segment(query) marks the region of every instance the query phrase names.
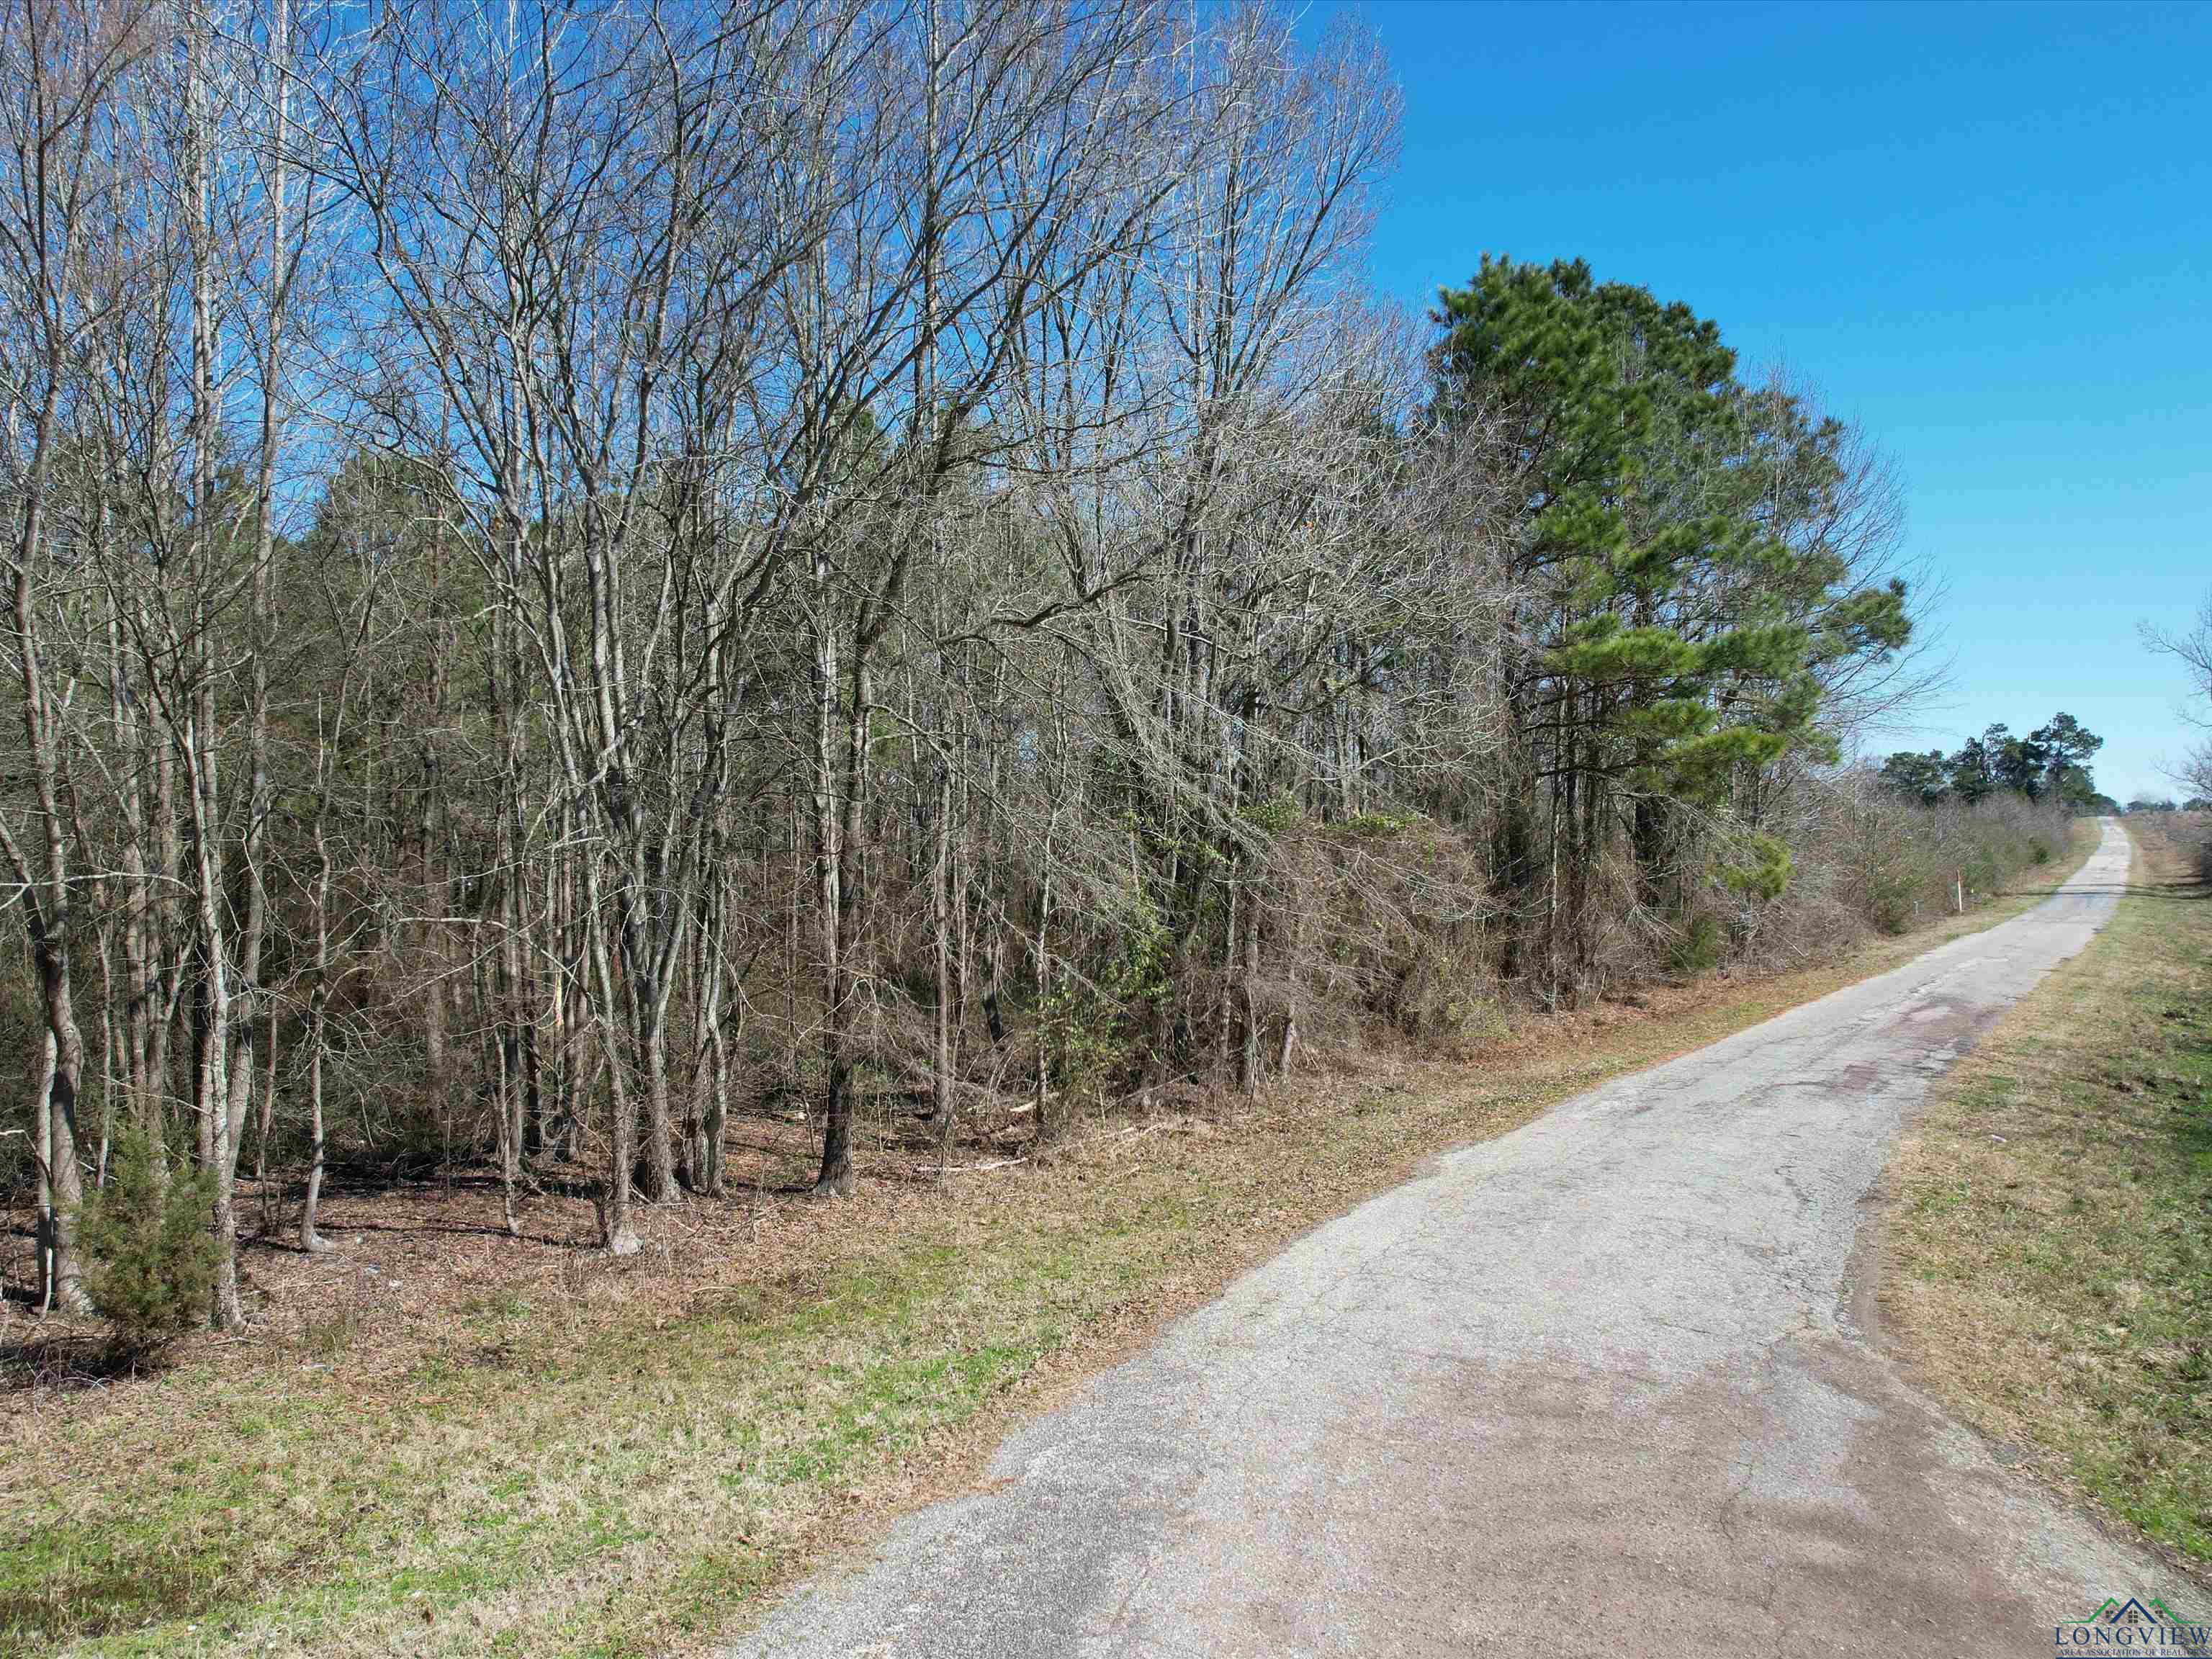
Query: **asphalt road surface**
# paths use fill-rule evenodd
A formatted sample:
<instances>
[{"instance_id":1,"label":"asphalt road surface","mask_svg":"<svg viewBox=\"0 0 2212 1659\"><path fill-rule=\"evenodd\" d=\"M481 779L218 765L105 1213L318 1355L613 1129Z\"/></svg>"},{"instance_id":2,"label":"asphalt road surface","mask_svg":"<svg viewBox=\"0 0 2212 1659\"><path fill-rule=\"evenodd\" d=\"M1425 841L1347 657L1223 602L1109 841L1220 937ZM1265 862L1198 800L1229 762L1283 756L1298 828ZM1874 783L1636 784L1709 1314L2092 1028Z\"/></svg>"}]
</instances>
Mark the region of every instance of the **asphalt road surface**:
<instances>
[{"instance_id":1,"label":"asphalt road surface","mask_svg":"<svg viewBox=\"0 0 2212 1659\"><path fill-rule=\"evenodd\" d=\"M1508 1648L1547 1653L2050 1655L2058 1621L2084 1618L2109 1596L2156 1595L2197 1613L2171 1575L2049 1495L1915 1390L1874 1332L1870 1192L1904 1118L1973 1036L2104 924L2126 878L2129 842L2109 821L2098 852L2060 893L2030 913L1662 1066L1616 1080L1502 1138L1440 1158L1428 1173L1315 1231L1002 1446L983 1487L900 1522L871 1562L806 1585L735 1653L787 1656L1462 1656Z\"/></svg>"}]
</instances>

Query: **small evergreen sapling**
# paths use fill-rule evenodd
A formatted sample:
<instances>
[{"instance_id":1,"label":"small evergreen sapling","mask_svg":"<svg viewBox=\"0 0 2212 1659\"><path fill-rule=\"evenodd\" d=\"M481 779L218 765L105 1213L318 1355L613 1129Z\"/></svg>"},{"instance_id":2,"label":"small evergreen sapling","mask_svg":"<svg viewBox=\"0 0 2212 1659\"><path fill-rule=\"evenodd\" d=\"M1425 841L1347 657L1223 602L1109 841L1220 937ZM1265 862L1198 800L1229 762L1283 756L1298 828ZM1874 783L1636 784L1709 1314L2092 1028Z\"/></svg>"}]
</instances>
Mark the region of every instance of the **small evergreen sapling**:
<instances>
[{"instance_id":1,"label":"small evergreen sapling","mask_svg":"<svg viewBox=\"0 0 2212 1659\"><path fill-rule=\"evenodd\" d=\"M212 1195L206 1178L162 1172L156 1164L148 1137L136 1128L125 1131L106 1186L87 1200L82 1216L81 1237L88 1260L86 1287L96 1309L112 1323L120 1345L136 1352L151 1352L209 1317L216 1265L216 1244L209 1225Z\"/></svg>"}]
</instances>

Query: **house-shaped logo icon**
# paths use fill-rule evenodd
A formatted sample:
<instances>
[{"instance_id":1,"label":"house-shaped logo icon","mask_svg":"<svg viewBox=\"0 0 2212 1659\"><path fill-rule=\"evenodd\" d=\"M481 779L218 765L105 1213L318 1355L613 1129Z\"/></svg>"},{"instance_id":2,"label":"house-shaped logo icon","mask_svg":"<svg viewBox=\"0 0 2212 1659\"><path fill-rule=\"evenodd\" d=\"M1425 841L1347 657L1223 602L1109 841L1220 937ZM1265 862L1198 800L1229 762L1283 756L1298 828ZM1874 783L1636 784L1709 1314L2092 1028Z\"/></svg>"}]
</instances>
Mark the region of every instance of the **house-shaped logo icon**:
<instances>
[{"instance_id":1,"label":"house-shaped logo icon","mask_svg":"<svg viewBox=\"0 0 2212 1659\"><path fill-rule=\"evenodd\" d=\"M2108 1597L2088 1618L2068 1622L2075 1626L2100 1626L2153 1625L2168 1621L2138 1598L2131 1596L2124 1601L2115 1597Z\"/></svg>"},{"instance_id":2,"label":"house-shaped logo icon","mask_svg":"<svg viewBox=\"0 0 2212 1659\"><path fill-rule=\"evenodd\" d=\"M2144 1651L2202 1652L2207 1632L2205 1623L2178 1613L2160 1597L2109 1597L2087 1618L2063 1622L2056 1628L2057 1647L2063 1652L2111 1644L2116 1636L2120 1644Z\"/></svg>"}]
</instances>

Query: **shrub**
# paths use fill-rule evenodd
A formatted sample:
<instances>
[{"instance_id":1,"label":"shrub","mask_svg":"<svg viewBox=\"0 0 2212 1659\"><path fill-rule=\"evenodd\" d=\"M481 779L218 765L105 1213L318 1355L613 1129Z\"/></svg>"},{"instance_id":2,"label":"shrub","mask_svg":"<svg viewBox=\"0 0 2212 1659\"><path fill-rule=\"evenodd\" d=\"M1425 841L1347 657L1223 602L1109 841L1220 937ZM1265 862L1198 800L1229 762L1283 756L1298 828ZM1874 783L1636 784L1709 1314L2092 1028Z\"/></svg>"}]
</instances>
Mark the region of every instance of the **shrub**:
<instances>
[{"instance_id":1,"label":"shrub","mask_svg":"<svg viewBox=\"0 0 2212 1659\"><path fill-rule=\"evenodd\" d=\"M133 1128L122 1135L107 1184L86 1201L80 1233L87 1260L86 1288L96 1308L113 1324L121 1345L137 1352L152 1351L206 1319L218 1263L216 1244L208 1224L212 1194L206 1176L163 1176L147 1136Z\"/></svg>"},{"instance_id":2,"label":"shrub","mask_svg":"<svg viewBox=\"0 0 2212 1659\"><path fill-rule=\"evenodd\" d=\"M1826 779L1814 796L1814 809L1796 830L1793 843L1802 867L1819 872L1844 910L1883 933L1900 933L1917 921L1951 913L1961 883L1969 905L1999 893L2022 868L2053 862L2067 845L2063 808L2004 792L1970 806L1953 800L1930 805L1904 798L1859 769Z\"/></svg>"},{"instance_id":3,"label":"shrub","mask_svg":"<svg viewBox=\"0 0 2212 1659\"><path fill-rule=\"evenodd\" d=\"M1720 920L1710 913L1699 912L1691 916L1676 939L1672 959L1676 974L1694 977L1715 969L1724 956L1726 939Z\"/></svg>"}]
</instances>

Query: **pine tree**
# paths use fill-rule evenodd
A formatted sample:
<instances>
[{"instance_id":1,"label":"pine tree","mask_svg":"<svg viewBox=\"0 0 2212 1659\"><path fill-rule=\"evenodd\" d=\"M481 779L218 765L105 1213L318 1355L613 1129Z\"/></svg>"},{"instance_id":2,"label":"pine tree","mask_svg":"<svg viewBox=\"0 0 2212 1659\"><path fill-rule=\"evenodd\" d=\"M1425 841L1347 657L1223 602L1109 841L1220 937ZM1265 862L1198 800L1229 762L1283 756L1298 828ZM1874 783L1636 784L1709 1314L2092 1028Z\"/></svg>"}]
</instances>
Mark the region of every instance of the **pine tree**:
<instances>
[{"instance_id":1,"label":"pine tree","mask_svg":"<svg viewBox=\"0 0 2212 1659\"><path fill-rule=\"evenodd\" d=\"M1505 576L1521 606L1504 676L1524 786L1504 813L1498 873L1525 893L1544 878L1545 963L1556 988L1574 994L1593 968L1592 872L1626 819L1644 897L1662 900L1674 807L1723 801L1743 775L1797 752L1833 756L1820 726L1825 672L1845 659L1896 651L1908 636L1902 584L1855 587L1850 562L1817 532L1821 500L1843 484L1840 425L1814 421L1787 394L1744 388L1716 324L1636 286L1596 283L1584 261L1524 265L1487 257L1469 287L1443 295L1435 417L1504 419L1521 463L1520 525ZM1533 856L1539 835L1551 856Z\"/></svg>"}]
</instances>

